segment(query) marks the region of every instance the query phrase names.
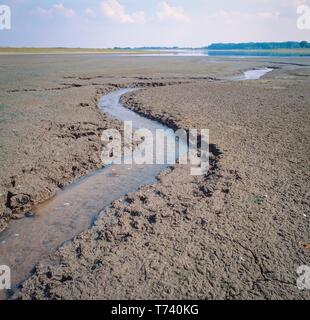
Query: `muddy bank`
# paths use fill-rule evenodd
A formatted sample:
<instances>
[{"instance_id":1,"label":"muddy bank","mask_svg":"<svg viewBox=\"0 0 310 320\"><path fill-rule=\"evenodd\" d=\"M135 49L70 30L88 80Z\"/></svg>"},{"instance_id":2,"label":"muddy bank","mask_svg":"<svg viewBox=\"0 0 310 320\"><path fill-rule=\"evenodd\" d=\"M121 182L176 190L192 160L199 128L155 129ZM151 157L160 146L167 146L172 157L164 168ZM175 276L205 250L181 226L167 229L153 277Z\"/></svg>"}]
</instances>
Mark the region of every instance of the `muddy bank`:
<instances>
[{"instance_id":1,"label":"muddy bank","mask_svg":"<svg viewBox=\"0 0 310 320\"><path fill-rule=\"evenodd\" d=\"M1 93L1 149L1 193L5 195L1 205L6 204L8 192L31 196L34 202L40 201L71 180L92 170L97 167L98 128L118 127L119 123L112 123L99 113L95 103L98 89L109 90L130 85L144 84L150 88L125 98L129 107L151 118L159 120L175 128L209 128L211 141L218 146L223 153L219 162L208 177L191 177L187 167L178 166L160 177L159 182L113 203L112 207L103 212L95 227L81 234L38 265L33 276L24 283L19 298L25 299L172 298L209 298L254 299L309 298L308 293L296 289L296 268L309 261L309 253L303 245L309 242L309 178L307 164L309 157L309 117L307 109L309 98L309 72L307 59L297 59L298 66L289 65L283 69L276 68L288 61L255 59L218 61L206 58L140 58L105 59L83 56L79 57L5 57L0 80ZM277 69L258 82L231 83L224 80L245 70L261 66ZM21 198L20 203L28 209L27 199Z\"/></svg>"},{"instance_id":2,"label":"muddy bank","mask_svg":"<svg viewBox=\"0 0 310 320\"><path fill-rule=\"evenodd\" d=\"M65 242L91 227L100 212L114 201L127 194L138 190L141 186L155 183L157 177L163 170L168 169L168 165L137 165L128 163L121 165L110 165L97 170L60 191L51 199L32 209L31 215L27 214L27 218L11 221L6 230L0 233L0 264L10 266L11 270L11 285L14 291L17 284L29 277L33 268L38 262L52 253ZM98 103L100 110L111 117L120 121L132 121L133 129L147 128L155 133L156 129L165 130L169 129L159 123L140 116L121 105L119 101L121 96L136 89L130 88L117 90L103 96ZM136 140L129 148L134 148L140 143ZM187 148L187 142L181 141L182 149ZM175 139L172 132L171 138ZM135 151L136 156L138 151Z\"/></svg>"},{"instance_id":3,"label":"muddy bank","mask_svg":"<svg viewBox=\"0 0 310 320\"><path fill-rule=\"evenodd\" d=\"M1 125L1 167L5 170L1 171L0 231L4 228L9 219L20 218L37 204L51 197L58 190L64 187L74 180L101 166L100 154L101 146L100 136L102 131L107 128L121 127L120 123L109 119L98 110L95 97L98 89L89 87L90 88L73 88L67 89L65 94L54 91L35 94L31 93L13 93L9 96L1 99L3 113ZM107 92L114 88L107 86L100 91Z\"/></svg>"},{"instance_id":4,"label":"muddy bank","mask_svg":"<svg viewBox=\"0 0 310 320\"><path fill-rule=\"evenodd\" d=\"M210 128L210 140L222 151L220 158L214 156L210 175L202 177L194 177L189 174L189 168L178 165L169 172L161 175L159 182L152 186L148 186L113 203L110 208L102 212L95 226L61 248L52 256L38 265L33 276L23 284L19 298L26 299L215 299L310 299L309 292L299 290L296 285L296 268L309 262L310 253L303 244L309 243L309 176L307 163L309 158L309 118L307 101L309 101L309 71L304 70L305 77L291 77L280 73L260 81L239 83L202 81L159 88L152 88L132 94L123 99L129 107L147 116L176 127L189 128Z\"/></svg>"},{"instance_id":5,"label":"muddy bank","mask_svg":"<svg viewBox=\"0 0 310 320\"><path fill-rule=\"evenodd\" d=\"M181 83L187 80L165 80L153 81L149 78L132 77L118 80L111 83L111 77L102 78L95 75L89 76L71 77L67 76L56 78L50 69L45 76L40 76L41 84L37 83L38 79L34 78L30 84L27 77L28 71L25 67L18 64L14 68L20 67L20 77L26 77L19 82L17 77L8 89L5 79L0 79L0 84L2 91L0 109L0 167L0 232L4 230L10 220L23 218L37 205L53 197L55 193L79 178L89 174L102 166L100 156L102 145L100 138L103 130L110 128L122 130L124 124L108 117L98 109L98 101L102 95L122 87L155 87ZM15 77L14 73L9 75L9 81ZM62 65L56 65L56 69L61 69Z\"/></svg>"}]
</instances>

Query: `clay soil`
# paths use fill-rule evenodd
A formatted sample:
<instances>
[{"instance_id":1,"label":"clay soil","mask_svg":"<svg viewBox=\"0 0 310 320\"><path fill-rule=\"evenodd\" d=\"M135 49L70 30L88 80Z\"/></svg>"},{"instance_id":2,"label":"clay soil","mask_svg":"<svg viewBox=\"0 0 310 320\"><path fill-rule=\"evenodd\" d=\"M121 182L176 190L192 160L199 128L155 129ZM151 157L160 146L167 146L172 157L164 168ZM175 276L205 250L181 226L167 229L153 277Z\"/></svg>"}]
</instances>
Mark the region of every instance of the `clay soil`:
<instances>
[{"instance_id":1,"label":"clay soil","mask_svg":"<svg viewBox=\"0 0 310 320\"><path fill-rule=\"evenodd\" d=\"M102 211L95 225L67 243L37 265L32 276L24 282L14 298L31 299L310 299L310 291L301 291L296 287L297 267L309 264L310 255L309 164L309 140L310 62L306 59L245 59L240 62L233 59L132 57L110 58L84 56L4 57L1 66L0 145L1 189L0 216L3 229L12 218L20 218L36 204L48 199L60 188L100 166L100 132L107 127L119 128L122 124L109 118L96 107L97 97L118 87L139 86L144 88L123 98L124 105L146 116L162 122L174 128L210 129L211 165L208 175L196 177L190 175L189 166L177 165L159 176L157 184L147 186L114 202L111 207ZM275 67L275 71L260 80L235 82L227 79L244 70L262 66Z\"/></svg>"}]
</instances>

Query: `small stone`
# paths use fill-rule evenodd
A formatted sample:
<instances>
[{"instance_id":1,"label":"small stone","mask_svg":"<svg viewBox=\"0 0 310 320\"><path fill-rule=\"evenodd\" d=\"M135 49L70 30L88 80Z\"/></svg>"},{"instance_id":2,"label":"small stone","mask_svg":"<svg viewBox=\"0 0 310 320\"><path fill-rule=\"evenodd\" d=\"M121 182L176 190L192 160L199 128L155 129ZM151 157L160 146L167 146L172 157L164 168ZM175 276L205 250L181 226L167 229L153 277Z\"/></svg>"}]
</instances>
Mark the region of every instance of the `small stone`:
<instances>
[{"instance_id":1,"label":"small stone","mask_svg":"<svg viewBox=\"0 0 310 320\"><path fill-rule=\"evenodd\" d=\"M134 229L139 229L140 227L140 225L138 221L133 221L132 220L131 225Z\"/></svg>"},{"instance_id":2,"label":"small stone","mask_svg":"<svg viewBox=\"0 0 310 320\"><path fill-rule=\"evenodd\" d=\"M155 214L148 217L148 219L149 223L152 224L156 224L157 220L157 215Z\"/></svg>"},{"instance_id":3,"label":"small stone","mask_svg":"<svg viewBox=\"0 0 310 320\"><path fill-rule=\"evenodd\" d=\"M207 226L208 223L207 220L206 220L203 218L201 218L200 223L203 227Z\"/></svg>"},{"instance_id":4,"label":"small stone","mask_svg":"<svg viewBox=\"0 0 310 320\"><path fill-rule=\"evenodd\" d=\"M106 231L105 234L105 238L107 242L112 242L113 240L113 236L111 232L110 231Z\"/></svg>"}]
</instances>

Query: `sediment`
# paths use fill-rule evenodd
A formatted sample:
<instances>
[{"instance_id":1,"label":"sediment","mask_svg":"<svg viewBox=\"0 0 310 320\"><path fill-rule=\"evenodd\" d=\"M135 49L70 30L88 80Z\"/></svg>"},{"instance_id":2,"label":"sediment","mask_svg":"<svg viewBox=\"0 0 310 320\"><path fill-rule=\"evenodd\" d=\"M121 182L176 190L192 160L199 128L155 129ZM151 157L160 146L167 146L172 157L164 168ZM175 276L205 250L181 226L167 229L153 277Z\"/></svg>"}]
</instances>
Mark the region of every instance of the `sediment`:
<instances>
[{"instance_id":1,"label":"sediment","mask_svg":"<svg viewBox=\"0 0 310 320\"><path fill-rule=\"evenodd\" d=\"M69 143L60 150L66 150L68 165L72 163L70 147L75 139L85 141L77 161L80 169L80 159L85 159L94 131L89 122L103 128L104 121L96 122L103 117L95 107L86 105L96 97L99 88L112 88L144 83L146 88L126 96L122 100L131 109L174 128L209 129L212 148L211 169L208 175L199 177L190 176L189 166L177 165L161 175L155 185L147 186L116 201L101 213L95 225L64 245L37 265L32 276L22 284L21 289L14 297L20 299L310 299L309 292L299 290L296 285L296 268L309 262L310 253L306 244L310 242L309 226L309 128L309 70L304 62L299 68L277 69L262 80L251 82L232 82L225 79L229 72L233 74L250 66L266 66L266 62L226 62L213 65L192 57L185 66L182 59L145 62L143 71L137 63L130 72L123 64L123 70L106 65L106 75L98 75L98 60L87 67L96 68L73 75L65 74L70 82L83 85L57 91L51 110L42 102L45 95L55 91L7 93L1 101L14 101L15 111L21 111L31 116L20 115L21 131L16 131L17 139L8 141L18 120L7 120L1 128L1 146L5 148L7 157L1 165L9 174L4 174L8 192L24 184L18 180L11 186L11 171L21 172L21 162L13 159L22 159L41 169L32 175L24 176L25 183L19 194L30 195L42 172L50 172L51 164L40 167L44 160L45 150L53 148L53 136ZM39 148L28 154L24 152L16 158L16 145L22 151L22 145L24 131L29 139L28 145L42 141ZM42 122L41 117L52 122L52 129L46 126L43 134L35 128ZM82 126L58 126L66 118L70 124L82 122ZM160 83L159 78L170 84L153 87L150 83ZM283 63L273 58L271 66ZM198 74L201 79L188 79ZM75 111L86 107L88 112ZM46 159L56 159L51 153ZM30 88L39 87L32 82ZM49 87L55 87L55 83L49 83ZM64 168L62 175L69 169Z\"/></svg>"}]
</instances>

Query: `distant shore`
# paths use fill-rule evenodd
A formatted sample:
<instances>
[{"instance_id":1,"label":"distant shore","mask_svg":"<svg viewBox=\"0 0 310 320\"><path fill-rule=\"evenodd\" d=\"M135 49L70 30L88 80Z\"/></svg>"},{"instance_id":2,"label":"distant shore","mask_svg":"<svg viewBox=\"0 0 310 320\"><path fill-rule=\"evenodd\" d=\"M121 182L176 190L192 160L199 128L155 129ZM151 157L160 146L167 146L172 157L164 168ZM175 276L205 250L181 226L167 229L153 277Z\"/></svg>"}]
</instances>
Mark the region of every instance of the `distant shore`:
<instances>
[{"instance_id":1,"label":"distant shore","mask_svg":"<svg viewBox=\"0 0 310 320\"><path fill-rule=\"evenodd\" d=\"M297 49L208 49L207 51L215 52L219 51L219 52L223 51L236 52L268 52L273 53L271 52L278 53L289 53L294 54L292 53L305 54L309 54L310 56L310 48L305 48L301 49L295 48Z\"/></svg>"},{"instance_id":2,"label":"distant shore","mask_svg":"<svg viewBox=\"0 0 310 320\"><path fill-rule=\"evenodd\" d=\"M111 54L120 55L125 54L123 55L133 54L137 55L138 54L155 54L160 52L155 50L153 51L147 50L113 49L86 48L46 48L24 47L0 47L0 55L28 54Z\"/></svg>"},{"instance_id":3,"label":"distant shore","mask_svg":"<svg viewBox=\"0 0 310 320\"><path fill-rule=\"evenodd\" d=\"M0 55L6 55L49 54L92 54L115 55L159 55L163 55L163 53L174 53L187 52L191 51L196 52L202 51L206 53L206 55L213 55L219 52L221 56L226 53L241 53L245 56L252 55L256 52L259 56L265 54L277 56L277 55L281 56L285 55L290 56L296 55L297 56L310 56L310 48L278 49L200 49L196 48L180 49L170 49L166 48L164 49L131 49L127 48L119 49L81 48L47 48L25 47L0 47Z\"/></svg>"}]
</instances>

